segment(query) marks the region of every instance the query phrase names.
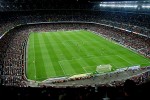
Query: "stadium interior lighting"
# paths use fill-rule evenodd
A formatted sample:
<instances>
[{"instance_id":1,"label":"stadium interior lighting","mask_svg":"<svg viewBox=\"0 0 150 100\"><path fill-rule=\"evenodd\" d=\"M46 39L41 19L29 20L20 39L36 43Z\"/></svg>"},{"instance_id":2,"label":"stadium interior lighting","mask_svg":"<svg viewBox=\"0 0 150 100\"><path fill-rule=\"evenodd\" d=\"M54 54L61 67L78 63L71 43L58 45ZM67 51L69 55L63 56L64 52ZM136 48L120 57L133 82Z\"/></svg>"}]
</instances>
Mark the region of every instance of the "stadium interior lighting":
<instances>
[{"instance_id":1,"label":"stadium interior lighting","mask_svg":"<svg viewBox=\"0 0 150 100\"><path fill-rule=\"evenodd\" d=\"M118 8L137 8L139 6L137 5L133 5L129 4L131 5L127 4L100 4L100 7L105 7Z\"/></svg>"},{"instance_id":2,"label":"stadium interior lighting","mask_svg":"<svg viewBox=\"0 0 150 100\"><path fill-rule=\"evenodd\" d=\"M150 9L150 5L142 5L142 8L146 8Z\"/></svg>"}]
</instances>

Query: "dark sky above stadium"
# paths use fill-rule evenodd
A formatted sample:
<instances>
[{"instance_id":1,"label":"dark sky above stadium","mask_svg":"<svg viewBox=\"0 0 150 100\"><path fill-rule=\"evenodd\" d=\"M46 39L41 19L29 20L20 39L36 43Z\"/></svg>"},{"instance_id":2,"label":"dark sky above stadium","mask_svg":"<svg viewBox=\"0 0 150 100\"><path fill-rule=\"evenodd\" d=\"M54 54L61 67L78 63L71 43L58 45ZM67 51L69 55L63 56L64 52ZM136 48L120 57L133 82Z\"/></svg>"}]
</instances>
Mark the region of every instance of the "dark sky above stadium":
<instances>
[{"instance_id":1,"label":"dark sky above stadium","mask_svg":"<svg viewBox=\"0 0 150 100\"><path fill-rule=\"evenodd\" d=\"M0 3L11 3L9 2L14 3L40 3L38 4L43 3L52 3L52 4L54 3L57 4L55 3L60 4L67 4L82 3L82 4L86 3L84 4L91 3L103 2L108 1L150 1L150 0L0 0Z\"/></svg>"},{"instance_id":2,"label":"dark sky above stadium","mask_svg":"<svg viewBox=\"0 0 150 100\"><path fill-rule=\"evenodd\" d=\"M113 2L118 1L139 1L138 4L142 3L144 3L140 1L150 1L150 0L0 0L0 10L24 10L39 9L99 9L99 6L100 2L110 2L115 1Z\"/></svg>"},{"instance_id":3,"label":"dark sky above stadium","mask_svg":"<svg viewBox=\"0 0 150 100\"><path fill-rule=\"evenodd\" d=\"M33 1L32 2L39 1L43 2L41 1L45 2L47 1L50 2L76 2L74 1L79 2L96 2L109 1L150 1L148 0L0 0L0 2L29 2Z\"/></svg>"}]
</instances>

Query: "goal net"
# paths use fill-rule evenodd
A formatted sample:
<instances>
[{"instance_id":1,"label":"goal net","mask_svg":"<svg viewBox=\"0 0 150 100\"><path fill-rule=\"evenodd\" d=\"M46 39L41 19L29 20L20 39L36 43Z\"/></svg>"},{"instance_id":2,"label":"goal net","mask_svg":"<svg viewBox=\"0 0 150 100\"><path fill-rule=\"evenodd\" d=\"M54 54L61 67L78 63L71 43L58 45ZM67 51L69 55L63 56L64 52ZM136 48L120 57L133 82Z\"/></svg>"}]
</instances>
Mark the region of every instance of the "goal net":
<instances>
[{"instance_id":1,"label":"goal net","mask_svg":"<svg viewBox=\"0 0 150 100\"><path fill-rule=\"evenodd\" d=\"M99 73L110 72L112 67L110 64L106 64L108 65L100 65L96 67L96 71Z\"/></svg>"}]
</instances>

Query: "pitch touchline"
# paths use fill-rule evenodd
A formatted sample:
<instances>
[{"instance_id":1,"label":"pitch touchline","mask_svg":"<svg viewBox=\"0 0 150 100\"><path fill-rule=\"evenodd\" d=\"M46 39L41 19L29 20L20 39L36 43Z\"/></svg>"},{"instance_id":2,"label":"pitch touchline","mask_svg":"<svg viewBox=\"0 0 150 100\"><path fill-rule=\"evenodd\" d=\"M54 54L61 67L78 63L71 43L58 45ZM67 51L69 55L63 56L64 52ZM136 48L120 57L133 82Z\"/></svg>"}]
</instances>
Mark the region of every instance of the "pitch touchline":
<instances>
[{"instance_id":1,"label":"pitch touchline","mask_svg":"<svg viewBox=\"0 0 150 100\"><path fill-rule=\"evenodd\" d=\"M134 53L140 55L142 54L137 51L130 48L129 47L116 42L110 39L108 39L109 41L118 45L122 47L127 49L128 50L129 50ZM148 59L144 58L145 59L147 60ZM107 38L106 37L106 39L107 39ZM148 62L149 62L150 61L148 61Z\"/></svg>"},{"instance_id":2,"label":"pitch touchline","mask_svg":"<svg viewBox=\"0 0 150 100\"><path fill-rule=\"evenodd\" d=\"M34 41L34 34L33 37L33 42L34 54L33 52L34 56L34 60L33 60L35 71L35 81L36 79L36 73L35 60L35 54Z\"/></svg>"},{"instance_id":3,"label":"pitch touchline","mask_svg":"<svg viewBox=\"0 0 150 100\"><path fill-rule=\"evenodd\" d=\"M131 63L125 59L118 55L115 55L127 62L132 65L132 63Z\"/></svg>"}]
</instances>

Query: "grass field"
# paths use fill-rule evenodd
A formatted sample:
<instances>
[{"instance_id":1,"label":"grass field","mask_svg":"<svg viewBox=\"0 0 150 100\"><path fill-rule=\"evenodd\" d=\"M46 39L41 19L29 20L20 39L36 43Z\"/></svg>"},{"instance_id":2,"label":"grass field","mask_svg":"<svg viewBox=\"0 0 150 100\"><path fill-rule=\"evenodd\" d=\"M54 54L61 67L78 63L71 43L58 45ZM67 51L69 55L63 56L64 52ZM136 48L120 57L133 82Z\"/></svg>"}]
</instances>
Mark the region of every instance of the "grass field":
<instances>
[{"instance_id":1,"label":"grass field","mask_svg":"<svg viewBox=\"0 0 150 100\"><path fill-rule=\"evenodd\" d=\"M33 80L42 81L48 78L55 77L66 76L78 74L85 73L95 72L97 66L100 65L105 64L109 64L111 65L113 70L120 68L137 65L146 66L150 65L150 59L144 57L130 50L119 45L114 42L108 40L91 32L83 30L77 30L75 31L68 31L46 32L35 32L30 34L27 49L27 78Z\"/></svg>"}]
</instances>

